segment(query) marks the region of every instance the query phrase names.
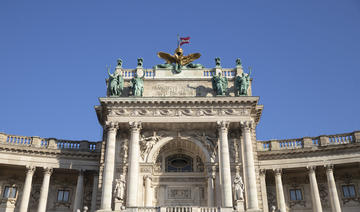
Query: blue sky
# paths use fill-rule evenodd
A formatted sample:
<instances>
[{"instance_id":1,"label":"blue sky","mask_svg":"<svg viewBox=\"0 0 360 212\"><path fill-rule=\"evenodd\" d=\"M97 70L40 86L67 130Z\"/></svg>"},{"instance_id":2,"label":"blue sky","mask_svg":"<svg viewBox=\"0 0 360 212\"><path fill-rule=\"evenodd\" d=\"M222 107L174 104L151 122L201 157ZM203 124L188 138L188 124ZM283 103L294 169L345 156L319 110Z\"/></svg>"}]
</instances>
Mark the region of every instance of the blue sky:
<instances>
[{"instance_id":1,"label":"blue sky","mask_svg":"<svg viewBox=\"0 0 360 212\"><path fill-rule=\"evenodd\" d=\"M97 120L94 106L99 104L98 97L105 96L106 65L115 66L117 57L123 59L125 68L134 68L138 57L144 57L144 66L148 68L163 62L155 55L159 51L172 52L176 46L176 34L191 36L191 44L184 46L185 53L200 52L203 56L197 61L208 67L214 67L214 57L221 57L223 67L234 67L236 58L241 57L244 66L253 66L253 95L260 96L260 104L264 105L263 115L257 129L258 139L263 140L274 138L292 138L349 132L360 129L360 68L360 1L354 0L337 1L333 0L319 1L302 0L298 1L199 1L66 1L31 1L1 0L0 5L0 99L0 131L10 134L96 141L101 139L102 130Z\"/></svg>"}]
</instances>

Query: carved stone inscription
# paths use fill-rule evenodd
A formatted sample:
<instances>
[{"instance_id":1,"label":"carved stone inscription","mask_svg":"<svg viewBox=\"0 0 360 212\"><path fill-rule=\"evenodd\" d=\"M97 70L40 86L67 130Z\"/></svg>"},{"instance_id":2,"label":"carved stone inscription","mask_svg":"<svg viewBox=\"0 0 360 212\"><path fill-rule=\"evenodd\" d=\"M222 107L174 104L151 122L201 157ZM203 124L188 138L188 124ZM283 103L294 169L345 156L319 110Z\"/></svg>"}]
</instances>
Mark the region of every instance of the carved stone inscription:
<instances>
[{"instance_id":1,"label":"carved stone inscription","mask_svg":"<svg viewBox=\"0 0 360 212\"><path fill-rule=\"evenodd\" d=\"M191 188L168 188L168 199L175 199L179 200L179 199L183 200L187 200L191 199Z\"/></svg>"},{"instance_id":2,"label":"carved stone inscription","mask_svg":"<svg viewBox=\"0 0 360 212\"><path fill-rule=\"evenodd\" d=\"M195 96L196 93L195 90L185 86L173 85L154 85L156 86L152 86L153 94L154 92L155 96Z\"/></svg>"}]
</instances>

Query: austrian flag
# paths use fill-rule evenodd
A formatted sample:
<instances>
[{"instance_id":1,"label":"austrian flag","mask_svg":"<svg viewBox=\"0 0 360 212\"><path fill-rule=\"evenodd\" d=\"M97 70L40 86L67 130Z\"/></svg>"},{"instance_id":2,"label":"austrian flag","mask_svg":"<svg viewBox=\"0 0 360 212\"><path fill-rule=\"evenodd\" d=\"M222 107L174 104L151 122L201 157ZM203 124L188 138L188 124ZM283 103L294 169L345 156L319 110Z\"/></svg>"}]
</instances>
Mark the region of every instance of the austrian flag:
<instances>
[{"instance_id":1,"label":"austrian flag","mask_svg":"<svg viewBox=\"0 0 360 212\"><path fill-rule=\"evenodd\" d=\"M188 44L190 41L190 37L181 37L180 40L180 46L182 46L184 44Z\"/></svg>"}]
</instances>

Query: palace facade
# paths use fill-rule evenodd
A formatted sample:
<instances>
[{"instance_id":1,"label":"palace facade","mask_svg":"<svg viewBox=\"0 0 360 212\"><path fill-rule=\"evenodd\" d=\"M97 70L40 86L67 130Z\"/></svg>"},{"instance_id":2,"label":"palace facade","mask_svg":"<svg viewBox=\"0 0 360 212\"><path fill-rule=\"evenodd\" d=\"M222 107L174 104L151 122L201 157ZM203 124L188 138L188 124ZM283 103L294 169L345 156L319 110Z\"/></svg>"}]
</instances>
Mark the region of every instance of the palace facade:
<instances>
[{"instance_id":1,"label":"palace facade","mask_svg":"<svg viewBox=\"0 0 360 212\"><path fill-rule=\"evenodd\" d=\"M259 97L252 96L251 81L244 94L237 83L237 77L247 76L238 62L236 68L226 69L217 64L215 68L208 69L197 66L188 67L176 72L164 65L150 69L142 69L142 59L136 69L123 69L120 62L107 83L109 88L107 96L99 99L99 104L95 109L99 122L103 128L103 140L98 142L61 140L52 138L29 137L0 133L0 212L21 212L118 211L163 212L273 211L320 212L360 212L360 131L340 134L282 140L257 141L256 136L256 127L260 120L263 106L258 104ZM226 83L217 85L216 77Z\"/></svg>"}]
</instances>

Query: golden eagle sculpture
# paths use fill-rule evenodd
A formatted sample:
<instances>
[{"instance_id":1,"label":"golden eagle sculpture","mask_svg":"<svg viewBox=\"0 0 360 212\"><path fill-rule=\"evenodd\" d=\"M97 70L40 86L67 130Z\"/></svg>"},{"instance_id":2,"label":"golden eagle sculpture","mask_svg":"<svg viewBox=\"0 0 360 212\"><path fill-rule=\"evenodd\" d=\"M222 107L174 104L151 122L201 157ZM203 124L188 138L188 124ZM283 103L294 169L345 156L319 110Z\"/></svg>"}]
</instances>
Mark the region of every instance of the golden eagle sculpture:
<instances>
[{"instance_id":1,"label":"golden eagle sculpture","mask_svg":"<svg viewBox=\"0 0 360 212\"><path fill-rule=\"evenodd\" d=\"M186 66L188 68L202 68L204 67L200 64L194 64L190 63L197 59L200 58L201 54L199 53L195 53L184 56L183 54L183 50L180 46L186 43L189 43L190 37L185 37L187 38L180 38L180 43L178 39L178 46L173 55L168 54L170 53L158 52L158 57L165 60L166 62L165 64L161 64L156 66L156 67L161 68L168 68L173 67L172 63L173 65L174 63L174 68L177 73L180 73L182 68Z\"/></svg>"}]
</instances>

